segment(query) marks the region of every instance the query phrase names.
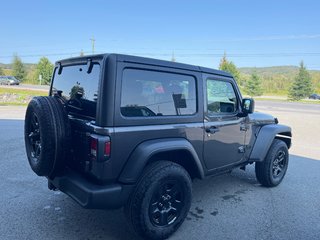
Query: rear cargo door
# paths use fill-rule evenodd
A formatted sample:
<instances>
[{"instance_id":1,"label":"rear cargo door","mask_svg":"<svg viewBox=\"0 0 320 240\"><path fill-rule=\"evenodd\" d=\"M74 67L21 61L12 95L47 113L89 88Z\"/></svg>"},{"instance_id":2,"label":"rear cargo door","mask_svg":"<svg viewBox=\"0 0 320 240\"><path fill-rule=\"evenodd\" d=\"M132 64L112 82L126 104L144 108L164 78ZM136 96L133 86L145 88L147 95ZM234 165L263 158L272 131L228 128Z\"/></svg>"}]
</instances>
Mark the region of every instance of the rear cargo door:
<instances>
[{"instance_id":1,"label":"rear cargo door","mask_svg":"<svg viewBox=\"0 0 320 240\"><path fill-rule=\"evenodd\" d=\"M72 130L72 145L73 156L70 160L70 167L84 169L85 165L88 160L90 151L90 144L88 136L92 133L92 129L87 126L89 122L95 122L96 118L98 95L98 89L101 72L100 62L92 62L91 66L85 61L82 63L73 63L71 62L66 65L59 66L55 68L50 95L57 95L64 101L69 117Z\"/></svg>"}]
</instances>

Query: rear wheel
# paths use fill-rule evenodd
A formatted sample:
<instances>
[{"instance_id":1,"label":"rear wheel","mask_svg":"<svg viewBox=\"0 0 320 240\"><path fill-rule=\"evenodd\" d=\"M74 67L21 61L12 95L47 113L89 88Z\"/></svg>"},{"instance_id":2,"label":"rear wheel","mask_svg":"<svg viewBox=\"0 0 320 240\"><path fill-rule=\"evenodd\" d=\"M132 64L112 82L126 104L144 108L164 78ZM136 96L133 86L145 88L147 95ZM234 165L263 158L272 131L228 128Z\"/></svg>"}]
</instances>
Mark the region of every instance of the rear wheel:
<instances>
[{"instance_id":1,"label":"rear wheel","mask_svg":"<svg viewBox=\"0 0 320 240\"><path fill-rule=\"evenodd\" d=\"M255 162L255 169L257 180L264 186L268 187L272 187L276 186L281 183L286 173L288 167L289 157L287 145L282 140L275 139L272 144L270 148L266 157L263 162Z\"/></svg>"},{"instance_id":2,"label":"rear wheel","mask_svg":"<svg viewBox=\"0 0 320 240\"><path fill-rule=\"evenodd\" d=\"M125 212L131 225L136 233L141 236L148 239L165 239L175 232L183 222L190 208L191 202L191 180L189 175L185 169L179 165L168 161L162 161L151 164L144 172L128 202L125 207Z\"/></svg>"}]
</instances>

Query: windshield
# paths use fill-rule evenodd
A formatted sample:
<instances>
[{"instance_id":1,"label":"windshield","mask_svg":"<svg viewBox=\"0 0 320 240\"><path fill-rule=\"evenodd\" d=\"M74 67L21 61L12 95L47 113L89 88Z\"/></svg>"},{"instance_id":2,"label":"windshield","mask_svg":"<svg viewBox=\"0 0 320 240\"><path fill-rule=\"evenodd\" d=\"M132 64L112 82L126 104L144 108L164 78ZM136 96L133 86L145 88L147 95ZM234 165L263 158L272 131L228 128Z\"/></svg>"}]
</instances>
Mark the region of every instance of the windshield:
<instances>
[{"instance_id":1,"label":"windshield","mask_svg":"<svg viewBox=\"0 0 320 240\"><path fill-rule=\"evenodd\" d=\"M87 70L87 65L82 65L66 66L62 68L61 74L58 73L58 68L55 69L54 75L51 95L58 95L65 99L67 103L69 114L86 117L86 118L95 119L96 113L96 104L98 97L98 88L100 72L100 64L93 64L92 71L88 73Z\"/></svg>"}]
</instances>

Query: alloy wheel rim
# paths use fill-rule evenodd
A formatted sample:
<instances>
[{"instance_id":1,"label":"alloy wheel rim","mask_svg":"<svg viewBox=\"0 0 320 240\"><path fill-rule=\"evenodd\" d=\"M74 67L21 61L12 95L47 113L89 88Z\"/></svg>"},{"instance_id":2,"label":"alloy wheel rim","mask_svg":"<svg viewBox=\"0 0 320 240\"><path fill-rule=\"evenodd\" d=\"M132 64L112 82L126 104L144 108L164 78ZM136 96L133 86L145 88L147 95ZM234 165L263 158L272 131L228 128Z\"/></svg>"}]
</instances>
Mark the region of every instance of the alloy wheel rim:
<instances>
[{"instance_id":1,"label":"alloy wheel rim","mask_svg":"<svg viewBox=\"0 0 320 240\"><path fill-rule=\"evenodd\" d=\"M274 178L276 178L280 176L284 173L286 166L286 162L287 162L286 158L286 154L285 151L281 150L277 152L277 154L273 161L272 166L272 174Z\"/></svg>"},{"instance_id":2,"label":"alloy wheel rim","mask_svg":"<svg viewBox=\"0 0 320 240\"><path fill-rule=\"evenodd\" d=\"M156 226L164 227L173 224L177 220L180 215L183 204L183 196L184 198L182 187L177 181L167 181L158 187L153 195L150 203L149 212L149 216L152 223Z\"/></svg>"},{"instance_id":3,"label":"alloy wheel rim","mask_svg":"<svg viewBox=\"0 0 320 240\"><path fill-rule=\"evenodd\" d=\"M29 127L29 130L28 137L31 148L31 152L30 153L33 160L33 161L38 162L40 157L41 151L41 138L39 122L37 115L34 113L33 113Z\"/></svg>"}]
</instances>

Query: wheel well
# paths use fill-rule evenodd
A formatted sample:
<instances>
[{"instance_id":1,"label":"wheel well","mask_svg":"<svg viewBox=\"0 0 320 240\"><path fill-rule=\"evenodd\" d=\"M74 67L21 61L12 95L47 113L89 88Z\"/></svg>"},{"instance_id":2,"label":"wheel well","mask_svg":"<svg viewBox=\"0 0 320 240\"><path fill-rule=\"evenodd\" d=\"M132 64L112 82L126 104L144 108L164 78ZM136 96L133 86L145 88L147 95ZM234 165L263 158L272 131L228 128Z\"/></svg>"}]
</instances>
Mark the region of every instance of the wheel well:
<instances>
[{"instance_id":1,"label":"wheel well","mask_svg":"<svg viewBox=\"0 0 320 240\"><path fill-rule=\"evenodd\" d=\"M165 160L174 162L180 165L185 168L185 169L188 173L192 179L197 178L201 178L201 174L200 173L197 165L194 160L192 155L189 151L185 150L171 150L173 151L169 151L158 153L154 155L149 159L148 164L157 161Z\"/></svg>"},{"instance_id":2,"label":"wheel well","mask_svg":"<svg viewBox=\"0 0 320 240\"><path fill-rule=\"evenodd\" d=\"M283 133L278 133L275 137L275 139L277 139L281 140L285 142L288 148L288 150L291 146L291 141L292 133L290 132L281 132Z\"/></svg>"}]
</instances>

